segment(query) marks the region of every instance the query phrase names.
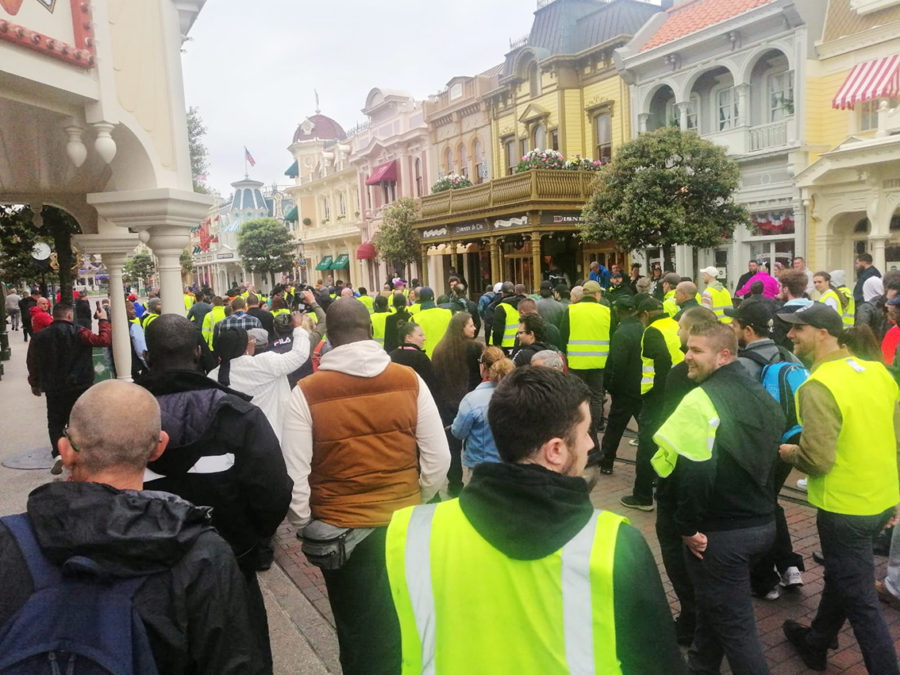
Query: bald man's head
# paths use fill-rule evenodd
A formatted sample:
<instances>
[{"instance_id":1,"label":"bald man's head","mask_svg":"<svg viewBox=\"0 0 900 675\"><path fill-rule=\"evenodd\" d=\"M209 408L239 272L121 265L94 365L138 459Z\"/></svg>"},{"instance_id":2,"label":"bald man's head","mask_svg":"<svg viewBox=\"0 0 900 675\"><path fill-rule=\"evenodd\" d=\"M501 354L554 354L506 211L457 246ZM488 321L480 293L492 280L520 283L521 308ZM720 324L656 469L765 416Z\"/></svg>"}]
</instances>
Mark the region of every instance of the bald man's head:
<instances>
[{"instance_id":1,"label":"bald man's head","mask_svg":"<svg viewBox=\"0 0 900 675\"><path fill-rule=\"evenodd\" d=\"M145 389L137 385L117 380L106 380L93 386L78 398L71 412L68 428L69 443L76 452L77 460L89 478L91 474L113 471L124 473L142 473L150 457L157 448L161 437L160 408L155 398Z\"/></svg>"},{"instance_id":2,"label":"bald man's head","mask_svg":"<svg viewBox=\"0 0 900 675\"><path fill-rule=\"evenodd\" d=\"M326 314L328 336L332 346L336 347L355 342L369 340L372 335L372 326L370 317L366 306L354 298L346 298L342 297L333 302L328 308Z\"/></svg>"}]
</instances>

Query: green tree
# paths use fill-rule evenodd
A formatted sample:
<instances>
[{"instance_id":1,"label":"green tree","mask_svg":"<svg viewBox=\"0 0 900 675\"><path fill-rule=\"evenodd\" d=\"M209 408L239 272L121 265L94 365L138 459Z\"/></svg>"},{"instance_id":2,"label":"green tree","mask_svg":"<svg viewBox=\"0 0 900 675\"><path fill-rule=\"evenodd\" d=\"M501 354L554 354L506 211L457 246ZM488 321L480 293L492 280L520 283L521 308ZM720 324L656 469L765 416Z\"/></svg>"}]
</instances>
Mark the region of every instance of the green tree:
<instances>
[{"instance_id":1,"label":"green tree","mask_svg":"<svg viewBox=\"0 0 900 675\"><path fill-rule=\"evenodd\" d=\"M273 218L260 218L247 221L242 225L238 235L238 253L242 258L245 269L252 272L259 272L270 276L272 286L275 286L275 272L288 272L293 266L293 255L296 245L287 227L281 222Z\"/></svg>"},{"instance_id":2,"label":"green tree","mask_svg":"<svg viewBox=\"0 0 900 675\"><path fill-rule=\"evenodd\" d=\"M155 264L152 257L149 253L142 251L131 256L124 264L124 273L133 281L140 281L145 288L150 286L150 277L154 275L156 271Z\"/></svg>"},{"instance_id":3,"label":"green tree","mask_svg":"<svg viewBox=\"0 0 900 675\"><path fill-rule=\"evenodd\" d=\"M205 182L209 166L208 151L203 140L207 130L203 122L197 107L190 107L187 112L187 125L192 174L193 188L195 192L208 193L209 189Z\"/></svg>"},{"instance_id":4,"label":"green tree","mask_svg":"<svg viewBox=\"0 0 900 675\"><path fill-rule=\"evenodd\" d=\"M380 257L397 270L417 260L420 253L420 238L412 226L418 219L417 205L413 199L404 197L397 200L384 208L382 222L379 232L373 237L373 242Z\"/></svg>"},{"instance_id":5,"label":"green tree","mask_svg":"<svg viewBox=\"0 0 900 675\"><path fill-rule=\"evenodd\" d=\"M739 225L749 220L748 210L733 201L733 193L738 187L740 173L737 164L727 157L723 148L700 138L693 132L682 132L679 128L665 127L652 132L645 133L622 146L612 160L598 172L593 193L583 210L581 236L584 241L612 240L625 251L657 246L663 250L664 268L671 269L673 244L683 244L703 249L718 244Z\"/></svg>"},{"instance_id":6,"label":"green tree","mask_svg":"<svg viewBox=\"0 0 900 675\"><path fill-rule=\"evenodd\" d=\"M44 205L41 210L40 225L33 224L34 214L30 206L16 205L0 205L0 271L4 280L17 283L23 281L33 284L39 280L59 281L62 301L71 303L73 299L73 269L78 261L72 247L72 235L81 231L77 222L70 214L56 207ZM47 243L52 251L51 259L39 262L31 257L31 251L37 242Z\"/></svg>"},{"instance_id":7,"label":"green tree","mask_svg":"<svg viewBox=\"0 0 900 675\"><path fill-rule=\"evenodd\" d=\"M180 255L181 273L183 277L187 277L192 274L193 266L193 261L191 253L185 248Z\"/></svg>"}]
</instances>

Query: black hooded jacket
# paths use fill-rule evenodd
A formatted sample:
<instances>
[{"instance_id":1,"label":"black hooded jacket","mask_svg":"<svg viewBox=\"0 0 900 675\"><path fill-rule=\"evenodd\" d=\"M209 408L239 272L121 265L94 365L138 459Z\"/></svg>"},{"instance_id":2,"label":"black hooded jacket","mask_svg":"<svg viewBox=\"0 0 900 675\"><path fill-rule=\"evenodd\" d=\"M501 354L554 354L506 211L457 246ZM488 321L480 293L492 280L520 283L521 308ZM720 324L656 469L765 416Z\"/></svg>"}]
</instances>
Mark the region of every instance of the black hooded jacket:
<instances>
[{"instance_id":1,"label":"black hooded jacket","mask_svg":"<svg viewBox=\"0 0 900 675\"><path fill-rule=\"evenodd\" d=\"M593 512L587 483L581 478L564 476L533 464L483 463L475 468L471 480L459 496L459 504L465 516L480 535L503 554L517 560L537 560L558 551L586 525ZM617 654L624 675L680 674L684 668L675 640L674 628L663 587L653 556L639 531L627 524L619 526L615 545L613 583Z\"/></svg>"},{"instance_id":2,"label":"black hooded jacket","mask_svg":"<svg viewBox=\"0 0 900 675\"><path fill-rule=\"evenodd\" d=\"M271 537L287 513L293 487L275 434L262 411L250 402L248 397L221 385L199 372L172 371L152 374L139 382L156 397L161 409L162 428L170 437L166 452L147 468L159 477L149 475L144 479L147 489L160 490L176 494L196 504L212 507L213 524L233 549L242 568L249 569L255 564L254 546L261 540ZM202 469L189 472L200 461Z\"/></svg>"},{"instance_id":3,"label":"black hooded jacket","mask_svg":"<svg viewBox=\"0 0 900 675\"><path fill-rule=\"evenodd\" d=\"M123 491L97 483L59 482L42 485L28 496L27 512L41 549L52 562L61 564L73 556L89 557L115 577L148 576L134 596L134 607L144 624L160 673L262 673L265 661L259 649L246 612L246 583L229 548L210 524L209 509L197 507L173 495L146 491ZM7 528L0 524L0 628L21 608L33 591L32 578L17 543Z\"/></svg>"}]
</instances>

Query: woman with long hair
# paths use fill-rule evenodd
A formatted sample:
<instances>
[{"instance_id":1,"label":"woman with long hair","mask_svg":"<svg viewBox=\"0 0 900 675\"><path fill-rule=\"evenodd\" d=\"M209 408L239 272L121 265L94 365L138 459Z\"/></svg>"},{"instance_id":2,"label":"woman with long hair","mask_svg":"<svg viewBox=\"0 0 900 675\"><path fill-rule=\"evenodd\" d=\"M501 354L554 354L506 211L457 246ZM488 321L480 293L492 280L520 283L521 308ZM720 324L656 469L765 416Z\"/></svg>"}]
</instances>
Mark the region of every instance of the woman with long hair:
<instances>
[{"instance_id":1,"label":"woman with long hair","mask_svg":"<svg viewBox=\"0 0 900 675\"><path fill-rule=\"evenodd\" d=\"M488 421L488 408L494 392L499 382L516 368L512 360L508 359L500 348L492 346L484 349L479 360L479 368L482 382L462 399L458 413L451 427L451 434L464 443L464 452L462 457L463 473L463 483L467 483L472 471L477 464L484 462L500 462L501 458L498 453Z\"/></svg>"},{"instance_id":2,"label":"woman with long hair","mask_svg":"<svg viewBox=\"0 0 900 675\"><path fill-rule=\"evenodd\" d=\"M389 354L392 362L411 367L415 370L426 384L434 397L437 395L437 383L433 365L424 350L425 336L421 326L411 321L400 321L397 328L398 338L401 342L400 346L392 350Z\"/></svg>"},{"instance_id":3,"label":"woman with long hair","mask_svg":"<svg viewBox=\"0 0 900 675\"><path fill-rule=\"evenodd\" d=\"M453 315L444 335L434 349L432 360L438 384L438 391L435 396L437 405L447 432L451 455L451 465L448 474L448 493L454 498L462 488L461 442L449 432L449 428L456 416L462 398L479 384L481 380L479 361L484 346L474 339L475 331L474 321L469 313L460 311Z\"/></svg>"}]
</instances>

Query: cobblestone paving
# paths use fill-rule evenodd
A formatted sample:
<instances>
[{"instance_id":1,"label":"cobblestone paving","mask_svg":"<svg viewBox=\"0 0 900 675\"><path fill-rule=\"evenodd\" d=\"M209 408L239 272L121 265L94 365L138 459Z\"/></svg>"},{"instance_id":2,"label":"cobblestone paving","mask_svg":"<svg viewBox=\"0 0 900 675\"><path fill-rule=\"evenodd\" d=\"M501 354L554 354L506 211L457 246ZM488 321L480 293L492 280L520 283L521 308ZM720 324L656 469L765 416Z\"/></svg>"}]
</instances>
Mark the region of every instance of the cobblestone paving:
<instances>
[{"instance_id":1,"label":"cobblestone paving","mask_svg":"<svg viewBox=\"0 0 900 675\"><path fill-rule=\"evenodd\" d=\"M772 675L793 675L809 672L784 637L781 628L783 621L789 618L808 624L814 616L823 586L823 567L812 560L812 553L819 549L814 509L793 499L803 500L804 494L786 486L794 486L802 474L795 473L790 476L782 493L782 501L792 535L795 551L803 555L806 567L803 577L805 584L802 588L786 593L777 601L754 600L758 628ZM673 612L678 612L678 604L664 571L654 530L655 514L626 509L619 504L620 497L630 494L634 476L634 448L628 445L628 437L622 440L614 475L600 475L590 497L596 507L611 510L627 516L633 525L641 530L654 553ZM292 580L329 623L333 624L323 578L319 570L307 562L292 529L285 522L279 530L277 537L276 560ZM839 650L829 652L829 673L864 674L866 670L856 641L848 623L839 636ZM900 611L882 605L895 645L900 653ZM886 558L876 557L878 575L884 576ZM723 672L728 672L727 664L723 664Z\"/></svg>"}]
</instances>

